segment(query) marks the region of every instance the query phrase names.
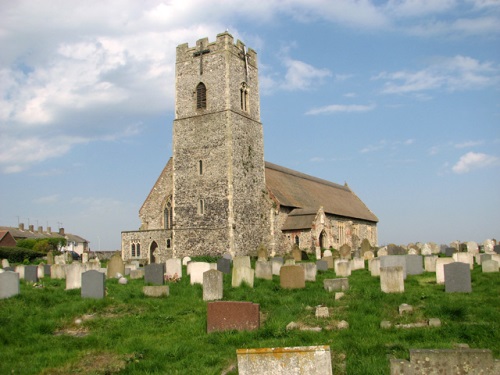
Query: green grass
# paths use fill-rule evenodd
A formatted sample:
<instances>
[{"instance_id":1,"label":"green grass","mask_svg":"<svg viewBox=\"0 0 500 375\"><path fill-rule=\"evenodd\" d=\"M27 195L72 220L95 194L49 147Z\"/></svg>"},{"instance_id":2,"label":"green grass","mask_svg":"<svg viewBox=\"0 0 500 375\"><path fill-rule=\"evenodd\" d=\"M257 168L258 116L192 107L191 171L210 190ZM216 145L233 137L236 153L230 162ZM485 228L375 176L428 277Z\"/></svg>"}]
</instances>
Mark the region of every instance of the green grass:
<instances>
[{"instance_id":1,"label":"green grass","mask_svg":"<svg viewBox=\"0 0 500 375\"><path fill-rule=\"evenodd\" d=\"M31 374L222 374L237 374L235 349L314 345L330 345L334 374L389 374L389 357L408 358L410 348L452 348L459 343L466 343L472 348L492 349L495 358L500 358L500 274L483 274L478 266L472 272L472 293L444 293L444 285L436 285L434 274L409 276L405 283L405 294L385 294L381 292L378 278L372 278L367 270L354 271L349 279L350 289L342 300L334 301L334 294L323 290L323 279L336 277L332 271L318 274L316 283L308 282L304 290L281 290L278 277L271 281L255 279L255 287L231 288L231 275L224 276L224 300L248 301L259 303L265 319L258 331L206 333L206 303L202 299L202 286L190 286L188 277L170 285L170 296L165 298L148 298L142 295L143 280L130 280L128 285L119 285L116 280L106 280L108 295L104 300L81 299L79 290L65 291L65 280L42 279L43 288L21 282L21 295L0 301L0 345L2 349L0 374ZM425 321L430 318L441 318L442 326L438 328L379 329L381 320L390 320L393 324ZM345 319L350 329L313 332L284 329L292 321L323 328ZM313 306L329 306L331 314L329 319L315 319ZM414 306L413 313L400 316L397 309L402 302ZM79 325L74 322L80 317L84 322Z\"/></svg>"}]
</instances>

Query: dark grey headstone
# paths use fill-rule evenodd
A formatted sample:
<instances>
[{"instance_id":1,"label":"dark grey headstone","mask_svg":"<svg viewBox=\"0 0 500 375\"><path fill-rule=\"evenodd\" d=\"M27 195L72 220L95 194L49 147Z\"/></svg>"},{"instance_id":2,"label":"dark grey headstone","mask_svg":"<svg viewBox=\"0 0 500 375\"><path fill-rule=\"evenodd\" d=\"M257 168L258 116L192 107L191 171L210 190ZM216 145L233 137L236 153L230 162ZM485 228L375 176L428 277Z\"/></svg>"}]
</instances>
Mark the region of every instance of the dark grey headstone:
<instances>
[{"instance_id":1,"label":"dark grey headstone","mask_svg":"<svg viewBox=\"0 0 500 375\"><path fill-rule=\"evenodd\" d=\"M406 256L402 255L386 255L388 256L384 256L380 257L380 268L401 266L403 269L403 278L406 279L407 272L406 271Z\"/></svg>"},{"instance_id":2,"label":"dark grey headstone","mask_svg":"<svg viewBox=\"0 0 500 375\"><path fill-rule=\"evenodd\" d=\"M5 271L7 272L0 273L0 299L8 298L16 295L20 293L19 278L19 274L15 272L9 271Z\"/></svg>"},{"instance_id":3,"label":"dark grey headstone","mask_svg":"<svg viewBox=\"0 0 500 375\"><path fill-rule=\"evenodd\" d=\"M144 268L145 273L144 278L145 283L149 283L155 285L163 285L164 283L165 265L164 263L153 263L155 264L150 264L145 267Z\"/></svg>"},{"instance_id":4,"label":"dark grey headstone","mask_svg":"<svg viewBox=\"0 0 500 375\"><path fill-rule=\"evenodd\" d=\"M471 281L470 265L465 263L457 262L446 264L444 266L445 290L447 292L463 292L468 293L472 292Z\"/></svg>"},{"instance_id":5,"label":"dark grey headstone","mask_svg":"<svg viewBox=\"0 0 500 375\"><path fill-rule=\"evenodd\" d=\"M282 257L273 257L271 260L271 261L281 263L279 264L284 264L284 258Z\"/></svg>"},{"instance_id":6,"label":"dark grey headstone","mask_svg":"<svg viewBox=\"0 0 500 375\"><path fill-rule=\"evenodd\" d=\"M51 266L50 264L46 264L45 266L44 264L44 274L45 276L49 276L50 278L51 274Z\"/></svg>"},{"instance_id":7,"label":"dark grey headstone","mask_svg":"<svg viewBox=\"0 0 500 375\"><path fill-rule=\"evenodd\" d=\"M38 268L37 266L29 265L30 266L25 266L24 274L24 278L26 282L31 282L35 283L38 282Z\"/></svg>"},{"instance_id":8,"label":"dark grey headstone","mask_svg":"<svg viewBox=\"0 0 500 375\"><path fill-rule=\"evenodd\" d=\"M226 258L221 258L217 260L217 270L225 274L231 274L231 260Z\"/></svg>"},{"instance_id":9,"label":"dark grey headstone","mask_svg":"<svg viewBox=\"0 0 500 375\"><path fill-rule=\"evenodd\" d=\"M406 255L406 269L407 275L419 275L423 273L423 259L422 255Z\"/></svg>"},{"instance_id":10,"label":"dark grey headstone","mask_svg":"<svg viewBox=\"0 0 500 375\"><path fill-rule=\"evenodd\" d=\"M90 270L85 272L81 274L81 298L89 298L100 299L104 298L105 294L105 279L106 275L104 273L94 270Z\"/></svg>"},{"instance_id":11,"label":"dark grey headstone","mask_svg":"<svg viewBox=\"0 0 500 375\"><path fill-rule=\"evenodd\" d=\"M500 254L500 245L495 245L493 249L495 253Z\"/></svg>"},{"instance_id":12,"label":"dark grey headstone","mask_svg":"<svg viewBox=\"0 0 500 375\"><path fill-rule=\"evenodd\" d=\"M454 248L452 247L449 247L445 248L445 255L448 257L452 257L453 254L457 252L458 251Z\"/></svg>"},{"instance_id":13,"label":"dark grey headstone","mask_svg":"<svg viewBox=\"0 0 500 375\"><path fill-rule=\"evenodd\" d=\"M327 271L328 269L328 263L326 261L322 260L317 260L319 261L316 261L317 270L320 271Z\"/></svg>"}]
</instances>

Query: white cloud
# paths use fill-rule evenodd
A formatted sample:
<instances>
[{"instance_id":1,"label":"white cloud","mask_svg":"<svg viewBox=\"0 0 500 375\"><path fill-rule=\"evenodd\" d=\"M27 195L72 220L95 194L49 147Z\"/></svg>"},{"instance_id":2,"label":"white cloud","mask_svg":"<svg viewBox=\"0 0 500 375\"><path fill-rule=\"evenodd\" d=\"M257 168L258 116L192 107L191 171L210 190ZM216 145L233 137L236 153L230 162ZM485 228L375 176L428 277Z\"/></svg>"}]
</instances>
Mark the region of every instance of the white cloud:
<instances>
[{"instance_id":1,"label":"white cloud","mask_svg":"<svg viewBox=\"0 0 500 375\"><path fill-rule=\"evenodd\" d=\"M458 2L455 0L389 0L386 5L386 10L391 14L397 17L416 17L425 16L431 14L441 13L449 10L455 7Z\"/></svg>"},{"instance_id":2,"label":"white cloud","mask_svg":"<svg viewBox=\"0 0 500 375\"><path fill-rule=\"evenodd\" d=\"M458 143L454 145L456 149L457 148L468 148L478 146L484 144L484 141L465 141L467 142Z\"/></svg>"},{"instance_id":3,"label":"white cloud","mask_svg":"<svg viewBox=\"0 0 500 375\"><path fill-rule=\"evenodd\" d=\"M457 174L462 174L467 173L473 170L489 167L493 166L500 165L500 158L495 156L482 153L469 152L464 155L460 157L459 161L452 167L452 171Z\"/></svg>"},{"instance_id":4,"label":"white cloud","mask_svg":"<svg viewBox=\"0 0 500 375\"><path fill-rule=\"evenodd\" d=\"M364 112L371 111L376 108L376 104L364 105L348 105L335 104L322 107L314 108L306 112L306 116L307 115L329 114L334 113L343 113Z\"/></svg>"},{"instance_id":5,"label":"white cloud","mask_svg":"<svg viewBox=\"0 0 500 375\"><path fill-rule=\"evenodd\" d=\"M283 89L292 91L299 90L308 90L322 83L324 79L331 76L331 72L327 69L316 68L313 66L302 61L291 59L289 58L285 60L285 65L287 69L284 80L282 84Z\"/></svg>"},{"instance_id":6,"label":"white cloud","mask_svg":"<svg viewBox=\"0 0 500 375\"><path fill-rule=\"evenodd\" d=\"M381 140L377 143L379 144L371 145L367 146L360 150L361 153L366 153L380 151L389 148L390 150L394 150L398 149L400 145L406 146L410 146L414 144L416 140L412 139L408 139L401 141L397 140L393 141Z\"/></svg>"},{"instance_id":7,"label":"white cloud","mask_svg":"<svg viewBox=\"0 0 500 375\"><path fill-rule=\"evenodd\" d=\"M37 204L52 204L58 201L59 199L59 194L52 194L52 195L36 198L33 202Z\"/></svg>"}]
</instances>

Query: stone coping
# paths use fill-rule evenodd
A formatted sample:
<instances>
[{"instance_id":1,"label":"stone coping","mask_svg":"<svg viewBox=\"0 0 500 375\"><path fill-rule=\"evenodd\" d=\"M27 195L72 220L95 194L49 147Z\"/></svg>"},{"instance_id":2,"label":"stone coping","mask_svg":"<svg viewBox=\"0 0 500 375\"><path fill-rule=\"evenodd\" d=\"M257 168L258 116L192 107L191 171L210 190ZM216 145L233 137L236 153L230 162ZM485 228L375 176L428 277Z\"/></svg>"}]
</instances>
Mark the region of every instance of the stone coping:
<instances>
[{"instance_id":1,"label":"stone coping","mask_svg":"<svg viewBox=\"0 0 500 375\"><path fill-rule=\"evenodd\" d=\"M268 353L277 354L284 353L305 352L330 351L330 347L326 345L319 346L315 346L293 347L285 347L267 348L245 349L237 349L236 351L238 355L253 354L264 354Z\"/></svg>"}]
</instances>

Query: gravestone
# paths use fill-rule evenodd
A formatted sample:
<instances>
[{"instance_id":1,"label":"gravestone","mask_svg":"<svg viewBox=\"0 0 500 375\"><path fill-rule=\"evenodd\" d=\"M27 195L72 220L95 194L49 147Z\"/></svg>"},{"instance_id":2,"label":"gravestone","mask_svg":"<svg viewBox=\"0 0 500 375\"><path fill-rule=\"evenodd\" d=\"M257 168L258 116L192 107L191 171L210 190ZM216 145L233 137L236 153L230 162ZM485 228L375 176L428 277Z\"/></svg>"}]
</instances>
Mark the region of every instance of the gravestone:
<instances>
[{"instance_id":1,"label":"gravestone","mask_svg":"<svg viewBox=\"0 0 500 375\"><path fill-rule=\"evenodd\" d=\"M224 255L223 253L223 258L232 261L233 258L231 254L229 253L225 253Z\"/></svg>"},{"instance_id":2,"label":"gravestone","mask_svg":"<svg viewBox=\"0 0 500 375\"><path fill-rule=\"evenodd\" d=\"M452 257L455 261L455 262L459 262L468 264L471 270L473 269L473 255L469 253L465 252L457 252L459 253L454 253Z\"/></svg>"},{"instance_id":3,"label":"gravestone","mask_svg":"<svg viewBox=\"0 0 500 375\"><path fill-rule=\"evenodd\" d=\"M282 266L280 272L280 284L281 288L288 289L298 289L305 288L305 274L304 270L301 266L297 265L288 265L286 266Z\"/></svg>"},{"instance_id":4,"label":"gravestone","mask_svg":"<svg viewBox=\"0 0 500 375\"><path fill-rule=\"evenodd\" d=\"M338 278L334 279L324 279L323 281L325 291L332 292L345 291L349 289L349 283L348 278Z\"/></svg>"},{"instance_id":5,"label":"gravestone","mask_svg":"<svg viewBox=\"0 0 500 375\"><path fill-rule=\"evenodd\" d=\"M270 280L272 280L273 276L272 269L272 263L267 261L262 261L258 260L255 265L255 278Z\"/></svg>"},{"instance_id":6,"label":"gravestone","mask_svg":"<svg viewBox=\"0 0 500 375\"><path fill-rule=\"evenodd\" d=\"M385 293L400 293L404 292L404 274L402 266L391 266L387 267L380 267L380 280L381 290Z\"/></svg>"},{"instance_id":7,"label":"gravestone","mask_svg":"<svg viewBox=\"0 0 500 375\"><path fill-rule=\"evenodd\" d=\"M433 252L431 246L427 243L425 243L422 247L420 251L420 254L424 256L428 256L433 254Z\"/></svg>"},{"instance_id":8,"label":"gravestone","mask_svg":"<svg viewBox=\"0 0 500 375\"><path fill-rule=\"evenodd\" d=\"M203 273L203 300L208 301L219 300L223 298L223 273L219 271L215 270L209 270Z\"/></svg>"},{"instance_id":9,"label":"gravestone","mask_svg":"<svg viewBox=\"0 0 500 375\"><path fill-rule=\"evenodd\" d=\"M328 269L334 269L334 265L335 259L334 260L333 256L326 256L328 257L323 257L322 260L323 261L327 263Z\"/></svg>"},{"instance_id":10,"label":"gravestone","mask_svg":"<svg viewBox=\"0 0 500 375\"><path fill-rule=\"evenodd\" d=\"M248 256L238 256L233 259L233 268L238 267L246 267L251 268L251 264L250 257Z\"/></svg>"},{"instance_id":11,"label":"gravestone","mask_svg":"<svg viewBox=\"0 0 500 375\"><path fill-rule=\"evenodd\" d=\"M300 248L296 245L295 245L292 250L292 256L295 261L298 262L302 260L302 254Z\"/></svg>"},{"instance_id":12,"label":"gravestone","mask_svg":"<svg viewBox=\"0 0 500 375\"><path fill-rule=\"evenodd\" d=\"M230 274L231 272L231 260L229 259L223 258L219 258L217 261L217 270L225 274Z\"/></svg>"},{"instance_id":13,"label":"gravestone","mask_svg":"<svg viewBox=\"0 0 500 375\"><path fill-rule=\"evenodd\" d=\"M470 267L466 263L458 262L448 264L444 265L445 291L446 293L455 292L461 292L468 293L472 292Z\"/></svg>"},{"instance_id":14,"label":"gravestone","mask_svg":"<svg viewBox=\"0 0 500 375\"><path fill-rule=\"evenodd\" d=\"M375 258L371 260L369 264L370 265L369 267L371 274L372 277L379 277L380 275L380 258Z\"/></svg>"},{"instance_id":15,"label":"gravestone","mask_svg":"<svg viewBox=\"0 0 500 375\"><path fill-rule=\"evenodd\" d=\"M51 278L54 279L65 279L66 277L66 265L59 264L55 264L51 266Z\"/></svg>"},{"instance_id":16,"label":"gravestone","mask_svg":"<svg viewBox=\"0 0 500 375\"><path fill-rule=\"evenodd\" d=\"M479 248L477 243L473 241L468 241L466 245L467 245L467 252L471 254L475 254L479 252Z\"/></svg>"},{"instance_id":17,"label":"gravestone","mask_svg":"<svg viewBox=\"0 0 500 375\"><path fill-rule=\"evenodd\" d=\"M242 285L244 283L253 288L254 284L255 271L252 268L248 267L241 266L239 267L233 267L232 274L232 287L238 287Z\"/></svg>"},{"instance_id":18,"label":"gravestone","mask_svg":"<svg viewBox=\"0 0 500 375\"><path fill-rule=\"evenodd\" d=\"M42 263L37 266L37 275L39 280L45 277L45 273L44 268L45 265Z\"/></svg>"},{"instance_id":19,"label":"gravestone","mask_svg":"<svg viewBox=\"0 0 500 375\"><path fill-rule=\"evenodd\" d=\"M126 274L125 273L125 268L124 263L122 260L120 253L116 252L110 259L107 266L107 278L116 278L118 273L122 275Z\"/></svg>"},{"instance_id":20,"label":"gravestone","mask_svg":"<svg viewBox=\"0 0 500 375\"><path fill-rule=\"evenodd\" d=\"M10 263L9 263L8 259L2 259L2 268L4 269L8 267L10 267Z\"/></svg>"},{"instance_id":21,"label":"gravestone","mask_svg":"<svg viewBox=\"0 0 500 375\"><path fill-rule=\"evenodd\" d=\"M249 302L223 301L207 302L207 333L230 330L245 331L250 331L258 329L260 325L260 305Z\"/></svg>"},{"instance_id":22,"label":"gravestone","mask_svg":"<svg viewBox=\"0 0 500 375\"><path fill-rule=\"evenodd\" d=\"M448 257L452 257L454 253L458 252L456 251L458 250L453 247L447 247L444 252L447 258Z\"/></svg>"},{"instance_id":23,"label":"gravestone","mask_svg":"<svg viewBox=\"0 0 500 375\"><path fill-rule=\"evenodd\" d=\"M323 254L323 257L327 257L332 256L332 251L330 250L325 250Z\"/></svg>"},{"instance_id":24,"label":"gravestone","mask_svg":"<svg viewBox=\"0 0 500 375\"><path fill-rule=\"evenodd\" d=\"M52 251L49 251L47 254L47 264L50 265L54 264L54 255Z\"/></svg>"},{"instance_id":25,"label":"gravestone","mask_svg":"<svg viewBox=\"0 0 500 375\"><path fill-rule=\"evenodd\" d=\"M485 253L493 253L494 251L494 246L496 245L492 239L488 239L483 242L483 248Z\"/></svg>"},{"instance_id":26,"label":"gravestone","mask_svg":"<svg viewBox=\"0 0 500 375\"><path fill-rule=\"evenodd\" d=\"M139 279L144 278L145 274L144 268L138 268L138 269L130 271L130 276L129 274L130 279Z\"/></svg>"},{"instance_id":27,"label":"gravestone","mask_svg":"<svg viewBox=\"0 0 500 375\"><path fill-rule=\"evenodd\" d=\"M87 252L83 252L81 256L82 263L84 264L88 263L89 259L89 253Z\"/></svg>"},{"instance_id":28,"label":"gravestone","mask_svg":"<svg viewBox=\"0 0 500 375\"><path fill-rule=\"evenodd\" d=\"M482 264L482 272L485 273L490 273L499 272L499 264L497 261L490 259L492 260L485 260Z\"/></svg>"},{"instance_id":29,"label":"gravestone","mask_svg":"<svg viewBox=\"0 0 500 375\"><path fill-rule=\"evenodd\" d=\"M284 347L249 349L240 349L236 350L238 367L238 374L243 375L306 375L332 375L332 368L330 346L305 346L303 347Z\"/></svg>"},{"instance_id":30,"label":"gravestone","mask_svg":"<svg viewBox=\"0 0 500 375\"><path fill-rule=\"evenodd\" d=\"M38 281L38 268L37 266L29 265L24 267L24 280L27 282L37 283Z\"/></svg>"},{"instance_id":31,"label":"gravestone","mask_svg":"<svg viewBox=\"0 0 500 375\"><path fill-rule=\"evenodd\" d=\"M349 245L345 244L341 246L339 250L340 256L343 259L351 259L351 248Z\"/></svg>"},{"instance_id":32,"label":"gravestone","mask_svg":"<svg viewBox=\"0 0 500 375\"><path fill-rule=\"evenodd\" d=\"M398 245L393 244L389 244L388 246L387 244L387 249L388 255L405 255L407 254L407 250L403 247Z\"/></svg>"},{"instance_id":33,"label":"gravestone","mask_svg":"<svg viewBox=\"0 0 500 375\"><path fill-rule=\"evenodd\" d=\"M429 256L424 256L424 268L426 272L436 272L436 261L438 258L438 256L434 255L427 255Z\"/></svg>"},{"instance_id":34,"label":"gravestone","mask_svg":"<svg viewBox=\"0 0 500 375\"><path fill-rule=\"evenodd\" d=\"M380 248L377 252L377 257L387 256L388 255L387 248L385 247Z\"/></svg>"},{"instance_id":35,"label":"gravestone","mask_svg":"<svg viewBox=\"0 0 500 375\"><path fill-rule=\"evenodd\" d=\"M170 258L172 259L167 259L166 264L166 277L170 279L175 278L179 279L182 278L182 260L178 258Z\"/></svg>"},{"instance_id":36,"label":"gravestone","mask_svg":"<svg viewBox=\"0 0 500 375\"><path fill-rule=\"evenodd\" d=\"M482 263L483 262L487 260L491 260L493 255L492 254L488 254L484 253L486 254L481 254L479 255L479 259L480 259L478 263L479 264L481 265Z\"/></svg>"},{"instance_id":37,"label":"gravestone","mask_svg":"<svg viewBox=\"0 0 500 375\"><path fill-rule=\"evenodd\" d=\"M365 268L365 265L364 258L363 258L356 257L351 260L351 271L363 269Z\"/></svg>"},{"instance_id":38,"label":"gravestone","mask_svg":"<svg viewBox=\"0 0 500 375\"><path fill-rule=\"evenodd\" d=\"M438 258L435 263L436 269L436 283L439 284L444 284L445 282L444 267L444 265L449 264L455 262L453 258Z\"/></svg>"},{"instance_id":39,"label":"gravestone","mask_svg":"<svg viewBox=\"0 0 500 375\"><path fill-rule=\"evenodd\" d=\"M182 259L182 264L183 266L187 266L190 261L191 263L191 258L187 256Z\"/></svg>"},{"instance_id":40,"label":"gravestone","mask_svg":"<svg viewBox=\"0 0 500 375\"><path fill-rule=\"evenodd\" d=\"M25 266L23 265L17 265L15 268L15 272L19 274L19 278L22 279L26 278L25 277Z\"/></svg>"},{"instance_id":41,"label":"gravestone","mask_svg":"<svg viewBox=\"0 0 500 375\"><path fill-rule=\"evenodd\" d=\"M144 268L144 282L148 284L157 285L164 285L165 264L161 263L151 263L153 264L146 265Z\"/></svg>"},{"instance_id":42,"label":"gravestone","mask_svg":"<svg viewBox=\"0 0 500 375\"><path fill-rule=\"evenodd\" d=\"M317 271L317 267L315 263L301 263L300 265L304 270L305 277L305 281L310 281L314 282L316 281Z\"/></svg>"},{"instance_id":43,"label":"gravestone","mask_svg":"<svg viewBox=\"0 0 500 375\"><path fill-rule=\"evenodd\" d=\"M96 270L89 270L81 274L81 297L84 298L103 299L105 296L105 274L102 273Z\"/></svg>"},{"instance_id":44,"label":"gravestone","mask_svg":"<svg viewBox=\"0 0 500 375\"><path fill-rule=\"evenodd\" d=\"M169 286L167 285L156 285L152 286L144 286L143 289L143 293L145 296L152 297L158 297L169 296Z\"/></svg>"},{"instance_id":45,"label":"gravestone","mask_svg":"<svg viewBox=\"0 0 500 375\"><path fill-rule=\"evenodd\" d=\"M335 263L335 271L336 275L342 277L346 277L351 275L351 262L347 260L341 260Z\"/></svg>"},{"instance_id":46,"label":"gravestone","mask_svg":"<svg viewBox=\"0 0 500 375\"><path fill-rule=\"evenodd\" d=\"M326 261L322 260L317 260L316 263L317 271L327 271L328 269L328 263Z\"/></svg>"},{"instance_id":47,"label":"gravestone","mask_svg":"<svg viewBox=\"0 0 500 375\"><path fill-rule=\"evenodd\" d=\"M284 265L295 265L296 262L295 259L285 259L285 261Z\"/></svg>"},{"instance_id":48,"label":"gravestone","mask_svg":"<svg viewBox=\"0 0 500 375\"><path fill-rule=\"evenodd\" d=\"M423 273L423 259L422 255L407 255L405 256L406 260L406 269L407 275L419 275Z\"/></svg>"},{"instance_id":49,"label":"gravestone","mask_svg":"<svg viewBox=\"0 0 500 375\"><path fill-rule=\"evenodd\" d=\"M83 269L82 265L79 263L75 262L73 263L65 266L66 268L66 290L77 289L81 288L82 276L81 276Z\"/></svg>"},{"instance_id":50,"label":"gravestone","mask_svg":"<svg viewBox=\"0 0 500 375\"><path fill-rule=\"evenodd\" d=\"M208 262L190 262L188 266L189 266L190 272L190 285L199 284L203 285L203 276L204 272L208 271L212 268Z\"/></svg>"},{"instance_id":51,"label":"gravestone","mask_svg":"<svg viewBox=\"0 0 500 375\"><path fill-rule=\"evenodd\" d=\"M407 274L406 269L406 256L400 255L386 255L388 256L384 256L380 257L380 267L388 267L401 266L403 269L403 276L405 280Z\"/></svg>"},{"instance_id":52,"label":"gravestone","mask_svg":"<svg viewBox=\"0 0 500 375\"><path fill-rule=\"evenodd\" d=\"M260 246L259 247L257 253L258 260L261 261L267 261L268 259L268 252L266 247L262 245Z\"/></svg>"},{"instance_id":53,"label":"gravestone","mask_svg":"<svg viewBox=\"0 0 500 375\"><path fill-rule=\"evenodd\" d=\"M4 272L0 273L0 299L5 299L19 294L20 292L19 274L15 272L9 271Z\"/></svg>"},{"instance_id":54,"label":"gravestone","mask_svg":"<svg viewBox=\"0 0 500 375\"><path fill-rule=\"evenodd\" d=\"M493 252L497 254L500 254L500 245L495 245L493 249Z\"/></svg>"},{"instance_id":55,"label":"gravestone","mask_svg":"<svg viewBox=\"0 0 500 375\"><path fill-rule=\"evenodd\" d=\"M51 276L51 267L53 267L49 264L45 264L47 265L44 265L44 276L52 277Z\"/></svg>"},{"instance_id":56,"label":"gravestone","mask_svg":"<svg viewBox=\"0 0 500 375\"><path fill-rule=\"evenodd\" d=\"M362 240L360 247L360 251L362 256L364 257L364 255L366 252L371 251L371 245L368 239L367 240L366 238Z\"/></svg>"},{"instance_id":57,"label":"gravestone","mask_svg":"<svg viewBox=\"0 0 500 375\"><path fill-rule=\"evenodd\" d=\"M272 268L272 272L274 276L275 275L279 276L281 267L283 265L284 261L282 257L275 257L271 259Z\"/></svg>"},{"instance_id":58,"label":"gravestone","mask_svg":"<svg viewBox=\"0 0 500 375\"><path fill-rule=\"evenodd\" d=\"M370 250L363 253L363 259L366 260L370 260L374 258L375 256L373 251Z\"/></svg>"}]
</instances>

